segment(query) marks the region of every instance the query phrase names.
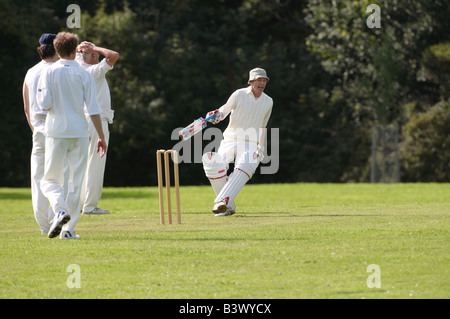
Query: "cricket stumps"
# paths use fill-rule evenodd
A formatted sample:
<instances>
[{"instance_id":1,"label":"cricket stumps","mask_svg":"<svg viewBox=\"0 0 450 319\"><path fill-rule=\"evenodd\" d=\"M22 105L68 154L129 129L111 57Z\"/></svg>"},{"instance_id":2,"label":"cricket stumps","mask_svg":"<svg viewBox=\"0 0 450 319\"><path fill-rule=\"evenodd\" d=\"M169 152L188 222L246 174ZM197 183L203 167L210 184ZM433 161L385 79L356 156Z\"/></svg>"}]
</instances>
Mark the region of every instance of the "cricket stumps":
<instances>
[{"instance_id":1,"label":"cricket stumps","mask_svg":"<svg viewBox=\"0 0 450 319\"><path fill-rule=\"evenodd\" d=\"M163 187L162 164L161 156L164 156L164 169L165 173L166 195L167 201L168 223L172 224L171 202L170 171L170 165L169 156L171 153L173 162L174 169L174 180L176 196L177 224L181 224L180 196L179 191L179 179L178 158L178 154L176 150L159 150L156 152L157 162L157 167L158 189L159 197L160 219L160 224L165 224L164 200Z\"/></svg>"}]
</instances>

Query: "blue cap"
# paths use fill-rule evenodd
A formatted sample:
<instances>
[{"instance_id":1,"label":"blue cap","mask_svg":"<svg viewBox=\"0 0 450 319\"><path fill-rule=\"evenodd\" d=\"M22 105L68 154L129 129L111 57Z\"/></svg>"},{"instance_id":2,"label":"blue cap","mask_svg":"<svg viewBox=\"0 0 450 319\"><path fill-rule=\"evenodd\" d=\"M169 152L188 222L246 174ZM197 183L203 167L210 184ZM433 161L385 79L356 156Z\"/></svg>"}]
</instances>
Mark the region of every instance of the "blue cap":
<instances>
[{"instance_id":1,"label":"blue cap","mask_svg":"<svg viewBox=\"0 0 450 319\"><path fill-rule=\"evenodd\" d=\"M55 39L56 35L57 34L45 33L40 37L39 42L40 45L47 44L53 44L53 40Z\"/></svg>"}]
</instances>

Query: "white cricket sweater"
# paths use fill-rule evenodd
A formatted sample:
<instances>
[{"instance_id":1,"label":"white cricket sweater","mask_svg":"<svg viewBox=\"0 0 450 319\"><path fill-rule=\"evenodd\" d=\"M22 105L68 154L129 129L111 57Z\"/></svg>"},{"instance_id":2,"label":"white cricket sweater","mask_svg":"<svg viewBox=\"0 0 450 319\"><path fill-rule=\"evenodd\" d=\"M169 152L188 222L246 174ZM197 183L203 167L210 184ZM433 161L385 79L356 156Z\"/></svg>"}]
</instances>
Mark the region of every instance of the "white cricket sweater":
<instances>
[{"instance_id":1,"label":"white cricket sweater","mask_svg":"<svg viewBox=\"0 0 450 319\"><path fill-rule=\"evenodd\" d=\"M25 78L25 82L27 86L29 94L30 116L30 121L33 127L35 127L41 122L41 118L47 115L47 111L43 111L38 105L36 96L37 92L38 82L40 78L42 71L49 66L53 64L53 62L46 62L42 60L27 71Z\"/></svg>"},{"instance_id":2,"label":"white cricket sweater","mask_svg":"<svg viewBox=\"0 0 450 319\"><path fill-rule=\"evenodd\" d=\"M249 87L236 90L230 97L225 105L224 105L218 110L223 113L224 118L231 113L228 127L224 132L224 138L250 141L257 143L259 140L260 129L265 128L266 127L272 111L273 101L271 97L264 93L258 98L255 98L249 85Z\"/></svg>"},{"instance_id":3,"label":"white cricket sweater","mask_svg":"<svg viewBox=\"0 0 450 319\"><path fill-rule=\"evenodd\" d=\"M111 99L109 86L105 76L107 72L113 69L113 66L111 66L106 62L106 58L102 59L98 64L91 65L84 62L83 59L82 54L78 53L77 52L75 60L80 64L80 66L84 69L90 73L94 78L96 86L97 97L97 101L102 112L101 117L111 124L113 123L114 113L111 106ZM89 116L85 109L86 117Z\"/></svg>"},{"instance_id":4,"label":"white cricket sweater","mask_svg":"<svg viewBox=\"0 0 450 319\"><path fill-rule=\"evenodd\" d=\"M38 84L37 101L41 109L48 110L45 126L45 132L48 137L57 138L80 138L89 137L88 130L88 124L84 114L84 103L90 115L95 115L101 113L96 100L96 91L94 79L86 70L82 69L78 63L73 60L61 59L45 69L42 73Z\"/></svg>"}]
</instances>

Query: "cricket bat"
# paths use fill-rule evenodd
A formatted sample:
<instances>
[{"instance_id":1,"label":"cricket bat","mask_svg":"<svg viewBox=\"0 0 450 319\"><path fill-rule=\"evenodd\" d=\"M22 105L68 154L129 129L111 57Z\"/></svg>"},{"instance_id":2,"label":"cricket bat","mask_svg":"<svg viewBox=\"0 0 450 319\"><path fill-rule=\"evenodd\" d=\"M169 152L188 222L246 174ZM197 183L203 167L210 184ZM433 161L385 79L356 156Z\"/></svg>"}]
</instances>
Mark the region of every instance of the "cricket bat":
<instances>
[{"instance_id":1,"label":"cricket bat","mask_svg":"<svg viewBox=\"0 0 450 319\"><path fill-rule=\"evenodd\" d=\"M207 122L208 122L214 118L215 118L216 114L211 115L205 119L201 117L190 124L183 129L179 131L179 136L181 140L187 140L190 138L194 135L201 131L207 126Z\"/></svg>"}]
</instances>

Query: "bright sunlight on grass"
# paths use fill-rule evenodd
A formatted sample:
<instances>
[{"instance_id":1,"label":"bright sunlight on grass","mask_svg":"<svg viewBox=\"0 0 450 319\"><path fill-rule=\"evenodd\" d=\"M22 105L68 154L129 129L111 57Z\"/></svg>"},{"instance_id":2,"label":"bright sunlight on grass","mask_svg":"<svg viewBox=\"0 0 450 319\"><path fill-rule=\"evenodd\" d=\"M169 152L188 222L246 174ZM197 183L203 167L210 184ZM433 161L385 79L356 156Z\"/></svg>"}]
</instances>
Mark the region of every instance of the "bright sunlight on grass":
<instances>
[{"instance_id":1,"label":"bright sunlight on grass","mask_svg":"<svg viewBox=\"0 0 450 319\"><path fill-rule=\"evenodd\" d=\"M112 214L100 216L81 216L76 229L82 239L66 241L41 235L32 213L30 189L0 188L1 217L0 230L0 298L200 298L351 298L449 298L450 277L448 272L450 247L449 242L450 184L269 184L246 186L236 200L237 214L226 217L215 217L211 212L213 193L210 187L181 187L182 225L160 225L157 188L105 188L100 207L110 210ZM381 288L369 288L368 265L377 265L380 271ZM67 282L71 272L66 271L70 265L78 265L80 273L80 288L69 288Z\"/></svg>"}]
</instances>

